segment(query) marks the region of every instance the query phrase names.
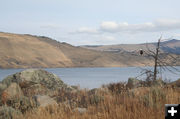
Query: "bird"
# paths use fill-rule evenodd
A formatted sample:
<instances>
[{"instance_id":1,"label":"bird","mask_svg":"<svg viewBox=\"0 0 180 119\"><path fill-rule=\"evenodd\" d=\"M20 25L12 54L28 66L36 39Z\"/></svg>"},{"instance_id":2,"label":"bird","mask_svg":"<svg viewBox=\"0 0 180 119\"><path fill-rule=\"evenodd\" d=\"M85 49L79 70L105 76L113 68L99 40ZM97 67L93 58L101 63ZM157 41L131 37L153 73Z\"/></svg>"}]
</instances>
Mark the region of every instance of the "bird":
<instances>
[{"instance_id":1,"label":"bird","mask_svg":"<svg viewBox=\"0 0 180 119\"><path fill-rule=\"evenodd\" d=\"M141 48L139 51L140 55L143 55L144 52Z\"/></svg>"}]
</instances>

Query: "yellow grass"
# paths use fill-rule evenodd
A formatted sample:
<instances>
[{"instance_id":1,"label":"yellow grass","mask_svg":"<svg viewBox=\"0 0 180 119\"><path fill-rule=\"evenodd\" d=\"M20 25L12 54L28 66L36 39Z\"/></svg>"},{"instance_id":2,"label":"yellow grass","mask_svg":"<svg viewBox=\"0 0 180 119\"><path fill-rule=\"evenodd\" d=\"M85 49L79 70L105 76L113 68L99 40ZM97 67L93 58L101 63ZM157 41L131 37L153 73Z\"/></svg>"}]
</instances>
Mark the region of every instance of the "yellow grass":
<instances>
[{"instance_id":1,"label":"yellow grass","mask_svg":"<svg viewBox=\"0 0 180 119\"><path fill-rule=\"evenodd\" d=\"M87 107L87 112L85 113L80 113L72 109L74 108L63 103L59 103L59 106L46 108L37 109L26 113L22 116L20 117L16 117L19 119L23 118L28 119L164 119L164 104L176 104L180 103L180 89L178 88L168 88L152 87L146 88L142 87L144 88L138 88L134 90L129 90L123 91L119 93L109 92L102 90L98 91L98 95L102 95L103 99L97 103L89 103L86 99ZM81 91L78 95L80 96L84 96L89 99L88 92L86 91ZM81 101L78 96L76 95L76 98L80 101Z\"/></svg>"}]
</instances>

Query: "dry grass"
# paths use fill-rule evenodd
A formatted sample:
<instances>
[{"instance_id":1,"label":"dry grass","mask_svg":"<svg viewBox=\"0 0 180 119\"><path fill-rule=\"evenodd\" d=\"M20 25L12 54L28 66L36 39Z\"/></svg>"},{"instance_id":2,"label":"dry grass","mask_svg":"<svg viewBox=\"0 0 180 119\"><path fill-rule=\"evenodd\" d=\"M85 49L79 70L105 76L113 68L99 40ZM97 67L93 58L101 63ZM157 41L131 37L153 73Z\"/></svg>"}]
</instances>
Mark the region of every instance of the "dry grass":
<instances>
[{"instance_id":1,"label":"dry grass","mask_svg":"<svg viewBox=\"0 0 180 119\"><path fill-rule=\"evenodd\" d=\"M78 100L74 102L79 106L86 106L87 108L87 112L85 113L80 113L76 111L74 111L73 107L67 104L61 102L58 106L54 107L43 108L27 112L22 116L20 117L16 117L19 119L23 118L28 119L164 119L164 104L176 104L180 102L180 89L178 88L169 88L151 87L147 87L149 88L141 87L143 88L138 88L131 90L118 91L112 91L107 92L107 90L97 90L93 92L85 91L80 91L80 92L73 95L71 94L72 98L77 99ZM103 97L103 100L99 100L98 99L96 103L91 103L92 99L92 95L97 95ZM86 105L80 104L84 101ZM84 100L82 100L82 97L84 97ZM95 101L96 99L97 98L93 98ZM65 95L64 93L64 97L66 97Z\"/></svg>"},{"instance_id":2,"label":"dry grass","mask_svg":"<svg viewBox=\"0 0 180 119\"><path fill-rule=\"evenodd\" d=\"M35 37L27 35L22 35L6 33L1 33L0 31L0 63L1 67L6 68L13 68L11 67L18 68L37 67L50 67L48 66L57 67L72 66L72 64L71 60L67 57L65 55L62 51L45 42L38 40L38 37Z\"/></svg>"}]
</instances>

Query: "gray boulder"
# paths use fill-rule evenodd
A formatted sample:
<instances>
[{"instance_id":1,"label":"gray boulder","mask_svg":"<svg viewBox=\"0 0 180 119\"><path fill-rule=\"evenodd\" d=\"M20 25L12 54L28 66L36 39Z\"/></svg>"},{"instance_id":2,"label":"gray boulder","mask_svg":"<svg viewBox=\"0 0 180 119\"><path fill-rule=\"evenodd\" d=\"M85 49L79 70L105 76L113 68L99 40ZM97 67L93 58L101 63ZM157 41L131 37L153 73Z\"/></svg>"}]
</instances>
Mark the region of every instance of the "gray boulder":
<instances>
[{"instance_id":1,"label":"gray boulder","mask_svg":"<svg viewBox=\"0 0 180 119\"><path fill-rule=\"evenodd\" d=\"M24 87L36 84L41 84L52 90L61 87L59 86L63 86L65 85L62 80L55 75L44 70L38 69L29 69L9 76L2 81L2 83L4 83L8 85L9 85L13 82L17 83L22 87Z\"/></svg>"},{"instance_id":2,"label":"gray boulder","mask_svg":"<svg viewBox=\"0 0 180 119\"><path fill-rule=\"evenodd\" d=\"M69 90L73 90L73 88L69 86L69 87L58 77L55 75L44 70L38 69L30 69L11 75L7 77L2 81L2 86L0 87L7 86L7 87L13 83L17 83L21 88L24 94L25 95L29 97L30 96L41 94L48 95L52 94L53 91L56 91L60 89Z\"/></svg>"},{"instance_id":3,"label":"gray boulder","mask_svg":"<svg viewBox=\"0 0 180 119\"><path fill-rule=\"evenodd\" d=\"M57 105L57 102L52 98L46 95L37 95L33 97L36 102L36 104L40 107L44 107L52 105Z\"/></svg>"},{"instance_id":4,"label":"gray boulder","mask_svg":"<svg viewBox=\"0 0 180 119\"><path fill-rule=\"evenodd\" d=\"M140 87L142 82L139 80L135 78L129 78L128 80L127 87L130 88L135 88Z\"/></svg>"}]
</instances>

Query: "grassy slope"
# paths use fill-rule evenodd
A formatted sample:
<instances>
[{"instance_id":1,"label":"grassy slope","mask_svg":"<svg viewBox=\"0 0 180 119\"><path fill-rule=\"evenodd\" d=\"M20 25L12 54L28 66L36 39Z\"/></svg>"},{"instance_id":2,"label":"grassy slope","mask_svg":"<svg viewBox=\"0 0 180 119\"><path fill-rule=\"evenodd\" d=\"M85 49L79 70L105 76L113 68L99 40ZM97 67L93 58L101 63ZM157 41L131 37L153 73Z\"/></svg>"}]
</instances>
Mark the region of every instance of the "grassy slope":
<instances>
[{"instance_id":1,"label":"grassy slope","mask_svg":"<svg viewBox=\"0 0 180 119\"><path fill-rule=\"evenodd\" d=\"M51 66L53 67L57 66L61 67L68 66L72 66L72 64L71 60L66 57L63 52L47 43L40 41L35 37L24 35L20 35L4 33L0 33L0 66L4 68L10 67L17 68L36 67L47 67Z\"/></svg>"}]
</instances>

